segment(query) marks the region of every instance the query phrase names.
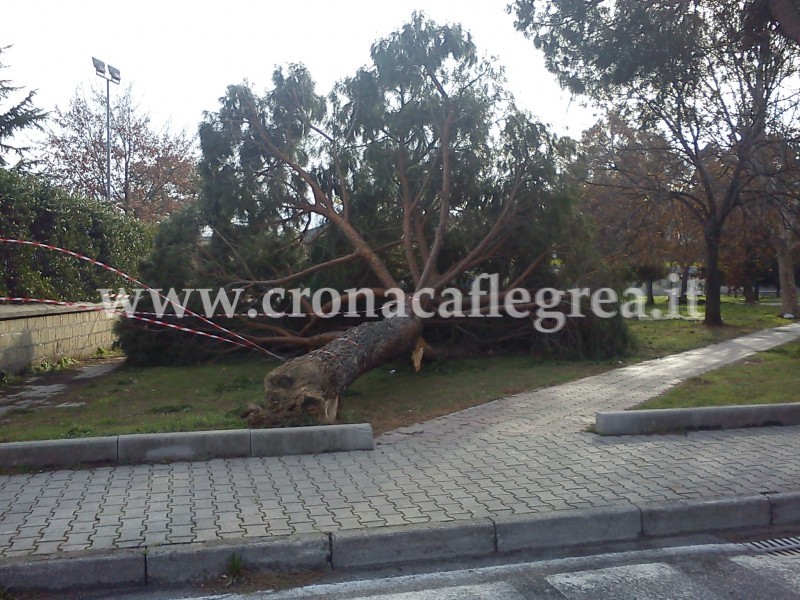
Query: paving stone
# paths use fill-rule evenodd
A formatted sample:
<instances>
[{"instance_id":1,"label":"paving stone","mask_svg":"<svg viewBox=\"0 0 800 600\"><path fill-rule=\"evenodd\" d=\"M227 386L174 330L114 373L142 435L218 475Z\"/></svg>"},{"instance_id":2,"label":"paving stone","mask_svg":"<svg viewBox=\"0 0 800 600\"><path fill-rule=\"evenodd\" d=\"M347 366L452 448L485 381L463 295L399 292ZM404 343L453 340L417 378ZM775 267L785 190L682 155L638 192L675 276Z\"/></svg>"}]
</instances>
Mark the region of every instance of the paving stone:
<instances>
[{"instance_id":1,"label":"paving stone","mask_svg":"<svg viewBox=\"0 0 800 600\"><path fill-rule=\"evenodd\" d=\"M757 334L712 347L629 367L552 388L518 395L382 435L373 452L111 467L90 470L0 476L0 557L17 556L35 552L76 551L87 543L91 550L138 544L147 546L219 539L238 539L379 526L542 513L623 503L702 499L800 491L800 427L698 432L685 435L605 439L582 431L595 411L623 410L684 380L800 335L800 325L774 332Z\"/></svg>"},{"instance_id":2,"label":"paving stone","mask_svg":"<svg viewBox=\"0 0 800 600\"><path fill-rule=\"evenodd\" d=\"M24 527L20 527L9 529L10 533L3 535L3 537L9 536L9 540L13 536L17 538L39 538L45 529L45 526L33 527L26 526Z\"/></svg>"},{"instance_id":3,"label":"paving stone","mask_svg":"<svg viewBox=\"0 0 800 600\"><path fill-rule=\"evenodd\" d=\"M218 535L217 529L213 528L208 529L196 529L194 533L194 542L204 542L215 541L221 539Z\"/></svg>"},{"instance_id":4,"label":"paving stone","mask_svg":"<svg viewBox=\"0 0 800 600\"><path fill-rule=\"evenodd\" d=\"M142 546L152 546L161 545L169 543L168 536L168 531L155 531L153 532L147 531L143 534L143 539Z\"/></svg>"},{"instance_id":5,"label":"paving stone","mask_svg":"<svg viewBox=\"0 0 800 600\"><path fill-rule=\"evenodd\" d=\"M185 525L191 525L194 519L194 515L190 512L174 514L176 513L171 514L170 519L170 524L174 526Z\"/></svg>"},{"instance_id":6,"label":"paving stone","mask_svg":"<svg viewBox=\"0 0 800 600\"><path fill-rule=\"evenodd\" d=\"M58 552L60 547L63 545L63 541L41 541L36 545L36 549L32 554L38 555L49 554L54 554Z\"/></svg>"},{"instance_id":7,"label":"paving stone","mask_svg":"<svg viewBox=\"0 0 800 600\"><path fill-rule=\"evenodd\" d=\"M7 549L5 553L9 554L19 552L29 553L36 548L37 538L20 538L16 539L12 539L11 544Z\"/></svg>"}]
</instances>

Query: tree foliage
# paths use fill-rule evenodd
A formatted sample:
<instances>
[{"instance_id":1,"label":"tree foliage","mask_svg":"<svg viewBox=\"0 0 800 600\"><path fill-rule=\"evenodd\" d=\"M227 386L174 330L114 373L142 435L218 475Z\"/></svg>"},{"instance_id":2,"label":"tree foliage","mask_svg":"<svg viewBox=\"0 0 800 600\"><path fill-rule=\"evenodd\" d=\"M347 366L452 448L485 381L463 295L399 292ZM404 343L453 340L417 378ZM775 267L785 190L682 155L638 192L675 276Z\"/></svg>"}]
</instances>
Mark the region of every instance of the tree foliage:
<instances>
[{"instance_id":1,"label":"tree foliage","mask_svg":"<svg viewBox=\"0 0 800 600\"><path fill-rule=\"evenodd\" d=\"M795 272L795 256L800 248L800 198L796 183L800 177L800 162L797 152L797 141L774 136L770 144L760 149L754 162L755 179L753 187L744 192L748 200L740 208L739 220L745 224L745 231L749 234L742 237L756 247L762 247L748 263L754 263L757 268L760 256L772 254L778 268L778 286L781 291L782 305L781 314L800 315Z\"/></svg>"},{"instance_id":2,"label":"tree foliage","mask_svg":"<svg viewBox=\"0 0 800 600\"><path fill-rule=\"evenodd\" d=\"M10 106L0 105L0 167L6 167L8 163L8 154L13 153L20 155L28 148L12 146L11 140L15 134L30 128L40 128L46 116L44 112L34 106L33 99L36 91L29 91L21 100L17 99L13 100ZM0 102L5 102L21 89L12 85L10 81L0 79ZM8 47L0 47L0 59L2 54ZM0 70L5 66L0 61Z\"/></svg>"},{"instance_id":3,"label":"tree foliage","mask_svg":"<svg viewBox=\"0 0 800 600\"><path fill-rule=\"evenodd\" d=\"M45 243L67 249L113 266L134 277L138 275L141 258L151 251L153 234L151 227L88 199L71 196L36 176L24 175L8 170L0 170L0 230L2 237ZM101 288L115 289L126 284L121 277L73 257L49 250L4 243L0 243L0 295L66 301L101 301L97 290Z\"/></svg>"},{"instance_id":4,"label":"tree foliage","mask_svg":"<svg viewBox=\"0 0 800 600\"><path fill-rule=\"evenodd\" d=\"M564 174L573 154L573 144L550 133L542 124L514 106L496 66L480 57L469 34L456 25L440 26L417 14L401 29L372 45L371 63L337 84L327 97L318 93L310 73L301 64L277 69L267 94L258 95L247 85L230 86L217 112L210 113L200 129L202 194L197 206L197 230L208 228L197 259L195 280L211 280L246 289L243 300L257 302L263 293L275 287L370 289L381 302L392 287L410 295L427 287L433 290L427 309L441 305L443 288L453 286L466 291L481 272L498 273L501 299L509 288L554 286L571 267L565 263L571 227L577 227ZM273 391L283 381L315 380L316 390L300 393L298 402L320 406L319 396L327 396L325 414L352 379L390 356L384 338L395 353L409 351L417 339L430 354L443 345L472 345L476 348L530 346L537 333L527 319L408 319L406 327L397 319L324 319L312 313L305 318L285 318L245 323L258 342L276 347L324 348L325 353L348 357L334 373L317 352L310 354L301 373L279 369L268 388ZM489 306L466 304L465 311L489 312ZM375 349L375 355L354 352L355 346ZM157 249L154 260L167 256Z\"/></svg>"},{"instance_id":5,"label":"tree foliage","mask_svg":"<svg viewBox=\"0 0 800 600\"><path fill-rule=\"evenodd\" d=\"M799 45L800 45L800 3L796 0L748 0L743 7L745 17L744 22L746 36L752 40L774 31Z\"/></svg>"},{"instance_id":6,"label":"tree foliage","mask_svg":"<svg viewBox=\"0 0 800 600\"><path fill-rule=\"evenodd\" d=\"M759 156L768 152L777 137L794 138L796 47L767 29L754 36L748 26L744 3L734 0L685 1L661 0L645 4L634 0L565 0L557 2L518 0L513 6L518 18L517 25L544 51L548 67L569 90L590 95L641 129L665 142L659 152L668 157L670 171L638 173L623 186L655 201L682 204L700 228L705 242L707 291L706 323L721 324L719 251L727 219L736 208L756 196L746 192L760 186ZM620 146L618 152L643 151L642 147ZM619 158L608 162L612 170L624 161Z\"/></svg>"},{"instance_id":7,"label":"tree foliage","mask_svg":"<svg viewBox=\"0 0 800 600\"><path fill-rule=\"evenodd\" d=\"M166 127L161 130L156 129L149 116L135 104L130 86L122 94L114 97L111 109L111 204L129 216L150 222L160 221L194 199L197 187L192 140L183 133L173 133ZM47 132L47 138L40 149L44 172L68 192L106 202L106 95L94 89L88 97L80 91L76 92L65 110L56 107L53 123Z\"/></svg>"},{"instance_id":8,"label":"tree foliage","mask_svg":"<svg viewBox=\"0 0 800 600\"><path fill-rule=\"evenodd\" d=\"M685 275L701 259L703 251L702 233L694 217L682 203L665 201L672 182L678 175L674 158L667 150L670 146L663 136L651 131L634 129L618 114L612 112L607 118L585 132L580 144L583 209L590 218L597 232L598 249L610 265L627 273L627 279L647 282L649 303L654 302L651 283L666 276L669 267L678 267Z\"/></svg>"}]
</instances>

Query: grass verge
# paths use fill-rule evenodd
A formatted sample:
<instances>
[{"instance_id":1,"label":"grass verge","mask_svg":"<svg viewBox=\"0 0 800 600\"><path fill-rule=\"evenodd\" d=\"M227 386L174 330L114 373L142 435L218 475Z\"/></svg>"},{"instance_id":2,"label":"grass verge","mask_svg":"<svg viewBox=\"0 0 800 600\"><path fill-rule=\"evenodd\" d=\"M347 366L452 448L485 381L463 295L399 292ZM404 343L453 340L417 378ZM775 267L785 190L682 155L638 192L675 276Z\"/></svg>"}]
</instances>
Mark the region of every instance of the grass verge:
<instances>
[{"instance_id":1,"label":"grass verge","mask_svg":"<svg viewBox=\"0 0 800 600\"><path fill-rule=\"evenodd\" d=\"M761 305L749 306L730 298L722 309L727 326L720 328L708 328L696 320L645 320L628 322L636 344L630 355L620 361L594 362L590 361L558 362L539 361L523 356L498 356L428 364L417 374L406 361L382 367L361 377L344 395L340 412L341 422L370 422L376 434L460 410L519 392L558 384L595 374L622 365L667 355L733 338L746 333L787 323L777 317L778 307ZM239 416L248 404L261 400L263 378L272 366L262 361L250 359L232 363L141 369L123 368L112 374L69 389L54 402L55 406L41 410L13 409L0 417L0 442L142 433L241 428L247 426ZM14 388L0 385L0 396Z\"/></svg>"},{"instance_id":2,"label":"grass verge","mask_svg":"<svg viewBox=\"0 0 800 600\"><path fill-rule=\"evenodd\" d=\"M779 307L765 303L749 305L738 299L728 297L723 301L722 312L725 325L721 327L706 327L701 321L688 319L686 315L686 307L680 306L680 313L683 318L674 320L647 320L629 321L629 327L635 342L635 347L630 358L635 361L661 357L720 342L763 329L786 325L788 321L778 316ZM660 298L655 307L667 313L666 299ZM652 310L648 306L647 313Z\"/></svg>"},{"instance_id":3,"label":"grass verge","mask_svg":"<svg viewBox=\"0 0 800 600\"><path fill-rule=\"evenodd\" d=\"M792 402L800 402L800 343L790 343L755 355L737 364L725 367L691 379L679 386L660 396L635 407L635 410L758 404L770 404Z\"/></svg>"},{"instance_id":4,"label":"grass verge","mask_svg":"<svg viewBox=\"0 0 800 600\"><path fill-rule=\"evenodd\" d=\"M249 360L238 363L142 369L122 368L109 375L70 389L59 396L55 404L67 406L33 410L26 408L13 410L0 418L0 441L16 441L142 433L240 428L246 427L239 415L253 399L258 398L262 379L269 367L262 361Z\"/></svg>"}]
</instances>

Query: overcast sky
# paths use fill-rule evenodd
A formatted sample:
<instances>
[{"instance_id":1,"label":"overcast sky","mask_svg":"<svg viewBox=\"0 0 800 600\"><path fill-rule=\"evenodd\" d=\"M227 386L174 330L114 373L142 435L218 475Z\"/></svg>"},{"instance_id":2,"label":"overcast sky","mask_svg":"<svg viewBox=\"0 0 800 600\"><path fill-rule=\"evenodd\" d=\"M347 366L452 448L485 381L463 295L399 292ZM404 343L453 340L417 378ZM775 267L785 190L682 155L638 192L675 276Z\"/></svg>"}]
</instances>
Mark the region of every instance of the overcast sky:
<instances>
[{"instance_id":1,"label":"overcast sky","mask_svg":"<svg viewBox=\"0 0 800 600\"><path fill-rule=\"evenodd\" d=\"M576 136L593 122L592 112L560 90L533 44L513 29L513 17L505 12L506 0L489 0L456 2L443 0L393 0L386 2L351 0L299 0L288 2L234 0L212 3L140 0L134 3L66 0L15 0L4 2L0 24L0 45L13 47L2 54L8 68L0 71L0 78L9 79L16 85L38 90L35 102L42 108L66 107L76 88L106 85L93 71L92 55L121 70L123 84L132 84L135 98L159 125L169 121L172 127L194 133L204 111L215 111L227 85L248 79L260 92L267 88L274 66L298 61L307 65L318 84L318 93L328 93L332 84L368 62L370 44L406 23L414 10L421 10L438 22L460 22L470 31L480 52L495 56L506 68L509 87L520 105L554 126L559 133Z\"/></svg>"}]
</instances>

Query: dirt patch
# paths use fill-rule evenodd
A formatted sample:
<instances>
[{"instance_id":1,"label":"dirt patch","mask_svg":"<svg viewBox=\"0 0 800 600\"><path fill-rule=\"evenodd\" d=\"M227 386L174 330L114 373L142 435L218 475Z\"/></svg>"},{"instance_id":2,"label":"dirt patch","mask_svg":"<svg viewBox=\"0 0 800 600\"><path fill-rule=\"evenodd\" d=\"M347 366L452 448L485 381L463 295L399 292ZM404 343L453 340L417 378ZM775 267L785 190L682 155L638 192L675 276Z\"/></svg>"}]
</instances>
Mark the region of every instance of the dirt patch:
<instances>
[{"instance_id":1,"label":"dirt patch","mask_svg":"<svg viewBox=\"0 0 800 600\"><path fill-rule=\"evenodd\" d=\"M74 402L63 402L63 397L72 391L85 386L94 379L110 374L120 367L124 361L124 357L100 357L81 361L78 365L62 371L25 376L21 381L0 387L0 424L3 416L12 416L50 408L56 409L71 408L81 404Z\"/></svg>"},{"instance_id":2,"label":"dirt patch","mask_svg":"<svg viewBox=\"0 0 800 600\"><path fill-rule=\"evenodd\" d=\"M328 573L320 571L312 571L299 573L255 572L245 571L238 576L225 575L200 585L199 589L206 593L210 592L222 594L227 593L234 593L238 594L259 592L268 593L281 590L306 586L317 582Z\"/></svg>"}]
</instances>

